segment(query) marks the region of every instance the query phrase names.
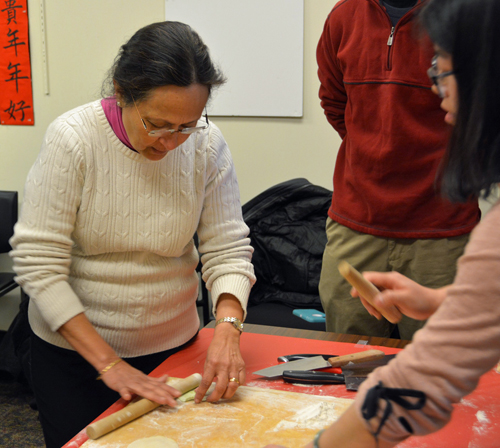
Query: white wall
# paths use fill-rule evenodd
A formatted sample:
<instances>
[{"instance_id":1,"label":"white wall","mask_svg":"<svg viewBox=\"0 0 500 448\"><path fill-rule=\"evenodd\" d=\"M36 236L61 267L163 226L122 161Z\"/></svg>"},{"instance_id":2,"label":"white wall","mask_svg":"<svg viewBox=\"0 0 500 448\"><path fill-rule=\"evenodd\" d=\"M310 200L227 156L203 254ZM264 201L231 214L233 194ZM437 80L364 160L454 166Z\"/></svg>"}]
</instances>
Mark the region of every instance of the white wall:
<instances>
[{"instance_id":1,"label":"white wall","mask_svg":"<svg viewBox=\"0 0 500 448\"><path fill-rule=\"evenodd\" d=\"M30 24L30 43L34 98L35 126L0 126L0 190L17 190L22 195L25 178L38 153L47 125L60 114L72 108L100 97L101 84L120 47L137 29L152 22L165 20L164 0L45 0L47 53L49 73L50 96L44 94L39 0L28 0ZM283 119L279 118L214 118L229 143L237 170L243 204L273 184L297 177L304 177L331 190L334 161L340 140L328 124L319 105L318 94L319 84L316 73L315 49L326 17L337 0L305 0L304 85L304 118ZM15 291L0 300L0 329L5 329L17 311L19 292ZM7 255L0 255L0 269L10 269L11 261Z\"/></svg>"},{"instance_id":2,"label":"white wall","mask_svg":"<svg viewBox=\"0 0 500 448\"><path fill-rule=\"evenodd\" d=\"M318 94L319 85L315 51L326 17L336 2L335 0L305 0L304 72L304 113L302 118L271 118L217 117L215 120L225 136L231 149L237 170L241 191L242 202L244 203L274 184L297 177L304 177L313 183L332 189L332 178L334 163L340 140L337 134L327 122L319 103Z\"/></svg>"},{"instance_id":3,"label":"white wall","mask_svg":"<svg viewBox=\"0 0 500 448\"><path fill-rule=\"evenodd\" d=\"M74 107L99 97L102 82L121 45L141 26L164 18L164 0L144 0L140 2L129 0L45 0L47 45L49 70L50 95L44 96L39 1L28 0L30 21L30 37L33 78L35 126L0 126L0 189L18 190L21 196L26 175L38 153L41 141L48 124L60 114ZM312 182L331 188L331 179L336 150L341 140L327 123L319 104L318 93L319 84L316 73L315 48L327 15L337 0L305 0L304 101L304 118L214 118L224 133L232 151L239 177L242 201L247 201L271 185L295 177L306 177Z\"/></svg>"},{"instance_id":4,"label":"white wall","mask_svg":"<svg viewBox=\"0 0 500 448\"><path fill-rule=\"evenodd\" d=\"M99 98L102 82L120 47L137 29L152 22L161 21L165 17L164 0L45 0L50 95L44 95L39 0L28 0L30 23L30 40L34 98L35 126L0 126L0 190L18 190L22 199L23 185L29 169L37 156L42 138L49 123L60 114L78 105ZM319 105L318 94L319 84L316 73L315 50L325 19L337 0L305 0L304 83L304 113L302 118L218 118L213 119L222 130L231 149L238 175L243 204L270 186L295 177L305 177L311 182L331 189L334 163L340 139L327 122ZM6 328L16 312L19 293L15 290L7 298L0 299L0 329ZM7 255L0 255L0 269L10 269L11 262Z\"/></svg>"}]
</instances>

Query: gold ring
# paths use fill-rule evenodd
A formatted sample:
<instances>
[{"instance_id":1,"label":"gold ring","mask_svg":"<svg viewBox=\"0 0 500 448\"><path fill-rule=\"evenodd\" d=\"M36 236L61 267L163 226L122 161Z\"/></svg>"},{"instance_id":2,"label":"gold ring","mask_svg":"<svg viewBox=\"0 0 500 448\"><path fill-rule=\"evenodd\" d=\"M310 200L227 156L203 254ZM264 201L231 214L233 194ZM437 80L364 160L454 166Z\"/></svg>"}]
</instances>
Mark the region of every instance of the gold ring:
<instances>
[{"instance_id":1,"label":"gold ring","mask_svg":"<svg viewBox=\"0 0 500 448\"><path fill-rule=\"evenodd\" d=\"M239 380L237 378L233 377L234 378L231 378L230 377L229 382L235 382L239 384L240 384Z\"/></svg>"}]
</instances>

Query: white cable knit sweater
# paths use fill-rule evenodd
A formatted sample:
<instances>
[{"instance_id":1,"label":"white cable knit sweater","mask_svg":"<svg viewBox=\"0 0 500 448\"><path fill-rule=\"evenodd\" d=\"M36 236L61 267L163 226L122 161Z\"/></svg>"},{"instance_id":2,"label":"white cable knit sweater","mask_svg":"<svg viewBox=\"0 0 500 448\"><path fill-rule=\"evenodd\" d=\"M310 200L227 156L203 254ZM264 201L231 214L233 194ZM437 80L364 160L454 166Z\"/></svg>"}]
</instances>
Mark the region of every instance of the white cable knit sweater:
<instances>
[{"instance_id":1,"label":"white cable knit sweater","mask_svg":"<svg viewBox=\"0 0 500 448\"><path fill-rule=\"evenodd\" d=\"M199 256L193 242L193 234L198 231L203 264L203 275L215 306L221 292L236 295L245 311L250 289L255 280L251 258L252 251L247 227L242 219L237 180L229 149L219 129L212 123L207 130L194 134L161 161L150 161L122 144L109 125L99 100L65 113L49 126L38 158L28 176L21 215L11 242L17 280L31 298L29 313L30 324L35 334L52 344L66 348L72 348L56 329L83 311L96 329L121 357L135 357L176 347L189 340L197 331L199 323L195 302L198 295L198 279L195 271Z\"/></svg>"}]
</instances>

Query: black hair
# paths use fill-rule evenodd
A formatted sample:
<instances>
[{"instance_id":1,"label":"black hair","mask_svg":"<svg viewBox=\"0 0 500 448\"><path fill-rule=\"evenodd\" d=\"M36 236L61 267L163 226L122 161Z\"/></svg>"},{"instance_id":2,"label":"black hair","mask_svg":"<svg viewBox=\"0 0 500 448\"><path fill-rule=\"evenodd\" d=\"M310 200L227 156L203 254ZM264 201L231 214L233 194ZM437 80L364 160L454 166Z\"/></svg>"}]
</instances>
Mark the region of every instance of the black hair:
<instances>
[{"instance_id":1,"label":"black hair","mask_svg":"<svg viewBox=\"0 0 500 448\"><path fill-rule=\"evenodd\" d=\"M430 38L434 43L451 56L458 89L458 110L456 116L456 121L442 166L440 175L441 187L445 196L455 201L464 201L482 196L488 197L496 183L500 182L500 87L498 76L500 69L500 1L496 0L431 0L421 12L420 19Z\"/></svg>"},{"instance_id":2,"label":"black hair","mask_svg":"<svg viewBox=\"0 0 500 448\"><path fill-rule=\"evenodd\" d=\"M190 26L179 22L166 21L151 24L140 29L121 48L103 86L103 97L115 91L120 94L125 106L146 99L154 88L169 85L187 87L193 84L198 84L206 86L210 93L213 87L223 84L226 80L223 74L212 62L208 49L199 36Z\"/></svg>"}]
</instances>

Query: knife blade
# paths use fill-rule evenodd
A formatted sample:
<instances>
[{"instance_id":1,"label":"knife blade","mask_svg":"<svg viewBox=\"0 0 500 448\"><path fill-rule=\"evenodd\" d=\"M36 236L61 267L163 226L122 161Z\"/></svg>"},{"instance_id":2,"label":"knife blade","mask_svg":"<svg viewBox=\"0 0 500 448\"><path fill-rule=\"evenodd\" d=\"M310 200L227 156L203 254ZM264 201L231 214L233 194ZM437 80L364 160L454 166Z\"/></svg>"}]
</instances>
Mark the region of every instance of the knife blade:
<instances>
[{"instance_id":1,"label":"knife blade","mask_svg":"<svg viewBox=\"0 0 500 448\"><path fill-rule=\"evenodd\" d=\"M312 357L321 356L326 360L333 357L337 357L339 355L327 354L291 354L293 355L289 355L281 356L277 358L278 362L287 362L294 361L300 359L310 358Z\"/></svg>"},{"instance_id":2,"label":"knife blade","mask_svg":"<svg viewBox=\"0 0 500 448\"><path fill-rule=\"evenodd\" d=\"M281 376L285 370L313 370L334 367L340 367L351 362L356 363L374 360L382 358L385 356L385 352L378 350L369 350L360 352L331 358L326 360L321 356L316 356L311 358L301 359L280 364L253 372L254 374L269 377Z\"/></svg>"},{"instance_id":3,"label":"knife blade","mask_svg":"<svg viewBox=\"0 0 500 448\"><path fill-rule=\"evenodd\" d=\"M299 360L287 362L253 372L254 374L263 376L268 377L273 377L282 375L285 370L302 370L300 371L319 369L331 367L331 364L321 356L316 356L316 357L300 359Z\"/></svg>"}]
</instances>

